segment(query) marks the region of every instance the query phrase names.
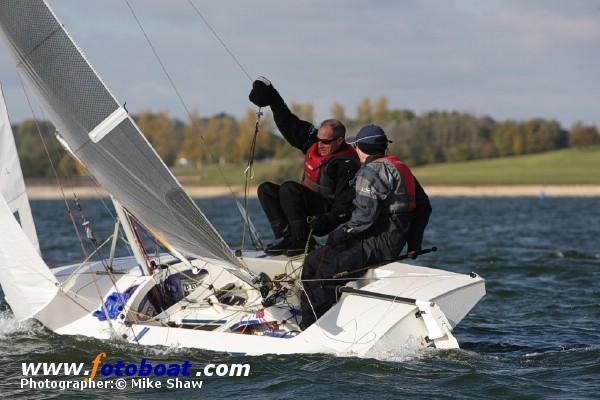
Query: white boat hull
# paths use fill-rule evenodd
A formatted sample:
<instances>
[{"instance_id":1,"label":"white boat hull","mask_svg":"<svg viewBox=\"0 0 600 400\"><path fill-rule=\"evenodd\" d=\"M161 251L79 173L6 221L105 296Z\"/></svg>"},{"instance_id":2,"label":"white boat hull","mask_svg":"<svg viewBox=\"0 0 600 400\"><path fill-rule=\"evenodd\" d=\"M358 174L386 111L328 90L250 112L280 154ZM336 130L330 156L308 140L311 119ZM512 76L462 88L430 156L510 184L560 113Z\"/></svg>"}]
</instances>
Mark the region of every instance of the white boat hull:
<instances>
[{"instance_id":1,"label":"white boat hull","mask_svg":"<svg viewBox=\"0 0 600 400\"><path fill-rule=\"evenodd\" d=\"M485 293L484 281L479 277L398 263L388 264L347 285L337 304L304 332L298 329L298 306L301 287L298 283L299 265L282 258L269 259L258 253L236 259L225 242L160 158L124 108L110 92L45 1L0 1L0 38L5 41L18 69L61 136L61 142L75 158L85 164L95 180L118 201L117 209L130 245L135 247L137 241L127 221L131 215L172 254L199 257L190 263L173 262L157 269L152 276L143 274L134 258L115 259L113 272L106 271L102 262L49 269L39 254L36 238L26 236L12 213L16 209L25 210L25 198L21 197L18 206L11 207L0 194L0 280L7 299L18 319L34 318L58 334L77 335L148 345L177 346L254 355L272 353L337 353L364 355L383 345L402 346L407 343L448 348L459 347L451 331ZM251 273L285 274L287 282L279 281L265 294L253 287ZM4 160L15 174L17 159L13 145ZM23 192L21 181L2 192L12 200L12 194ZM134 249L141 264L147 261Z\"/></svg>"},{"instance_id":2,"label":"white boat hull","mask_svg":"<svg viewBox=\"0 0 600 400\"><path fill-rule=\"evenodd\" d=\"M132 258L116 259L112 278L98 262L90 268L96 271L71 274L78 266L70 266L54 269L56 277L63 285L59 294L49 305L36 315L36 319L58 334L80 335L102 339L116 340L143 345L194 348L248 355L302 353L322 353L364 355L384 349L393 350L406 345L421 347L458 347L450 332L458 324L485 293L485 280L474 274L468 275L399 263L392 263L369 272L363 279L345 285L363 292L418 300L420 304L409 304L393 299L385 299L357 293L343 293L336 305L305 331L299 332L292 317L279 322L281 326L287 324L290 333L277 338L265 333L234 333L231 321L224 317L232 313L229 307L216 304L203 306L194 300L188 307L200 307L204 320L190 319L197 315L185 306L175 305L169 309L174 322L164 323L165 314L160 314L162 323L153 318L143 321L136 309L156 282L152 277L142 275ZM114 289L113 278L118 289L123 292L135 285L135 291L120 314L109 323L98 319L90 310L100 310L100 302L96 285L100 290L105 300ZM255 272L266 272L271 276L284 271L288 260L250 257L244 260L249 269ZM258 318L265 322L276 321L264 316L265 311L260 304L260 298L248 298L248 304L238 322L251 322ZM220 269L219 276L210 282L225 282L236 279ZM192 321L209 321L213 317L215 325L185 325ZM194 260L193 265L210 269L210 262ZM298 298L288 300L297 307Z\"/></svg>"}]
</instances>

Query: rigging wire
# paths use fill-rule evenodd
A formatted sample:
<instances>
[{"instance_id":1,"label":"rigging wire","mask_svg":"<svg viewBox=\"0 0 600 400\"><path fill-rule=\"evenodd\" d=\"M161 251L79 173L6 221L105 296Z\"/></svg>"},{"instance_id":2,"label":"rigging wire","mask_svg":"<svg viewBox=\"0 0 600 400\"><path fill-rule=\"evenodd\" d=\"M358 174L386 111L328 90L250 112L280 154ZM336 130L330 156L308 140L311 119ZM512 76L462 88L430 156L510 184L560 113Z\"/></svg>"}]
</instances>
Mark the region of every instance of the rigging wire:
<instances>
[{"instance_id":1,"label":"rigging wire","mask_svg":"<svg viewBox=\"0 0 600 400\"><path fill-rule=\"evenodd\" d=\"M253 166L256 146L257 136L259 132L259 127L260 119L263 114L260 107L256 113L255 131L251 142L247 167L244 172L245 177L244 190L244 225L242 235L241 246L242 252L245 244L245 239L249 223L248 198L249 180L253 180ZM229 48L216 31L193 2L192 0L187 1L223 48L237 65L245 76L252 82L252 78L240 61ZM260 246L257 242L255 246Z\"/></svg>"},{"instance_id":2,"label":"rigging wire","mask_svg":"<svg viewBox=\"0 0 600 400\"><path fill-rule=\"evenodd\" d=\"M89 180L98 200L100 201L105 210L116 223L118 219L113 213L109 207L104 199L105 193L101 193L99 189L102 187L93 174L89 170L85 164L75 155L72 152L65 143L63 143L64 140L60 134L60 133L55 127L55 135L58 139L59 143L66 149L68 154L86 171L86 176ZM125 248L131 257L133 254L128 244ZM44 120L48 120L44 113L42 108L41 113ZM120 229L120 233L124 236L123 231L121 226ZM123 241L127 244L126 240Z\"/></svg>"},{"instance_id":3,"label":"rigging wire","mask_svg":"<svg viewBox=\"0 0 600 400\"><path fill-rule=\"evenodd\" d=\"M68 216L71 221L78 240L82 249L85 261L93 255L97 253L97 251L95 251L90 254L85 247L84 241L81 236L75 220L75 217L68 203L62 183L50 154L46 141L44 138L40 128L38 119L33 108L31 101L26 89L23 80L18 72L17 75L34 121L38 135L42 143L44 150L49 162L55 179L66 207ZM99 196L101 202L110 215L114 218L113 214L107 206L103 199ZM100 186L94 177L90 174L89 175L92 181L96 183L97 186ZM41 108L42 117L47 120L42 109ZM55 127L55 134L58 132ZM67 153L70 154L70 152L67 148ZM98 193L97 187L95 187L96 192ZM79 162L75 157L72 158Z\"/></svg>"},{"instance_id":4,"label":"rigging wire","mask_svg":"<svg viewBox=\"0 0 600 400\"><path fill-rule=\"evenodd\" d=\"M49 151L37 118L30 99L20 74L16 73L26 98L38 135L39 136L43 146L55 179L58 186L67 210L68 215L82 250L85 259L89 259L93 255L97 253L98 249L89 256L79 232L75 218L67 200L63 186ZM108 313L104 304L104 300L97 282L96 274L92 271L94 283L100 302L102 310L108 317ZM61 284L58 289L70 300L80 307L85 308L68 294L69 292L64 290ZM116 335L116 331L111 322L107 319L109 327ZM113 285L116 291L117 289L116 283L113 278ZM107 269L109 273L111 272Z\"/></svg>"},{"instance_id":5,"label":"rigging wire","mask_svg":"<svg viewBox=\"0 0 600 400\"><path fill-rule=\"evenodd\" d=\"M102 266L108 275L114 290L117 294L119 301L123 301L123 296L117 285L117 280L113 274L112 266L108 265L106 259L103 259L100 253L101 248L110 241L112 235L108 238L105 241L101 246L99 246L91 228L91 223L87 218L80 203L80 200L74 192L75 203L80 215L85 232L88 239L91 243L94 249L94 250L89 257L95 254L99 259ZM116 336L117 332L110 321L110 317L107 310L97 282L97 272L92 269L92 264L89 264L89 268L101 302L101 309L106 316L106 320ZM131 329L132 333L134 333L132 327Z\"/></svg>"},{"instance_id":6,"label":"rigging wire","mask_svg":"<svg viewBox=\"0 0 600 400\"><path fill-rule=\"evenodd\" d=\"M94 252L88 256L88 255L78 230L72 213L65 195L64 190L56 169L50 155L48 148L41 132L41 129L36 118L28 96L23 83L20 77L19 78L20 80L33 116L34 114L34 119L38 133L43 144L47 156L49 160L54 174L58 185L61 191L63 199L67 208L70 217L78 237L83 250L84 254L88 259L95 254L98 254L100 249L110 238L106 240L99 248L96 243L93 243L95 248ZM96 272L92 271L93 278L93 282L100 298L101 304L101 308L105 314L108 314L101 294L100 288L98 284L98 278ZM108 273L113 283L115 290L117 290L117 294L121 297L121 295L118 290L112 272L108 269ZM60 291L68 298L83 308L86 309L84 306L82 306L69 296L69 292L64 291L61 286ZM112 330L116 333L116 331L112 324L108 315L107 316L107 320L108 324ZM80 208L80 212L82 219L86 222L88 222L83 213L82 209ZM189 111L183 102L183 99L181 98L183 104L189 115ZM174 89L177 91L172 81L169 76L169 79L172 84ZM161 65L166 73L166 71L161 61ZM258 119L256 125L258 131ZM74 293L75 296L78 296L77 293ZM125 0L130 7L129 3ZM153 51L155 51L152 45ZM254 146L255 144L255 138L254 140ZM181 95L178 93L179 97ZM104 262L101 263L104 264Z\"/></svg>"},{"instance_id":7,"label":"rigging wire","mask_svg":"<svg viewBox=\"0 0 600 400\"><path fill-rule=\"evenodd\" d=\"M91 265L88 265L94 263L91 259L94 255L108 243L110 242L114 235L110 235L110 236L106 238L104 242L99 245L97 250L95 250L85 259L71 272L67 276L63 281L62 285L66 285L70 283L70 281L74 279L77 274L84 274L84 272L80 272L83 268L87 266L91 271Z\"/></svg>"},{"instance_id":8,"label":"rigging wire","mask_svg":"<svg viewBox=\"0 0 600 400\"><path fill-rule=\"evenodd\" d=\"M93 232L91 225L91 222L86 216L81 205L80 200L75 192L73 192L74 199L76 208L79 212L81 220L81 224L86 234L87 238L91 244L100 261L106 270L110 269L108 264L107 264L105 259L103 259L99 251L98 244Z\"/></svg>"},{"instance_id":9,"label":"rigging wire","mask_svg":"<svg viewBox=\"0 0 600 400\"><path fill-rule=\"evenodd\" d=\"M49 161L53 174L61 193L69 218L70 219L83 253L85 261L98 252L98 248L91 254L88 253L76 223L75 218L66 198L65 192L56 168L52 159L46 142L44 138L37 118L35 113L29 96L26 89L23 81L19 73L17 73L18 78L22 88L36 127L37 132L43 145L45 153ZM96 280L97 278L95 272L93 279L104 313L108 315L101 292ZM109 269L104 265L107 272L111 275L111 279L114 289L118 292L116 282ZM65 295L68 298L76 304L81 307L79 303L69 296L67 291L64 290L61 284L60 289ZM116 331L111 322L107 320L112 331L116 333ZM84 261L82 265L86 262Z\"/></svg>"},{"instance_id":10,"label":"rigging wire","mask_svg":"<svg viewBox=\"0 0 600 400\"><path fill-rule=\"evenodd\" d=\"M89 238L93 246L94 250L92 253L88 253L76 223L74 215L69 205L58 173L55 167L45 140L42 135L38 120L33 109L31 102L20 75L17 73L19 79L30 109L37 131L42 143L47 157L52 168L53 173L59 187L64 201L68 211L68 214L73 225L76 235L84 254L84 261L80 264L83 266L91 257L95 255L99 258L107 272L110 272L108 266L101 257L96 243ZM77 197L74 192L74 196L76 199L76 205L80 212L80 215L85 223L86 219ZM113 215L108 208L105 202L101 199L102 203L111 216ZM118 291L115 280L112 279L113 287ZM99 186L99 184L91 174L89 175L95 183ZM42 116L46 119L43 109L41 109ZM66 153L71 154L70 150L68 148ZM87 234L87 229L85 224L82 224L86 230ZM79 162L79 160L74 156L75 160ZM54 132L58 132L56 127Z\"/></svg>"},{"instance_id":11,"label":"rigging wire","mask_svg":"<svg viewBox=\"0 0 600 400\"><path fill-rule=\"evenodd\" d=\"M193 126L195 121L195 120L180 91L179 91L160 56L143 26L135 11L128 0L124 0L136 22L143 34L162 70L176 94L188 117ZM208 153L210 158L217 166L217 168L224 182L231 193L232 199L235 204L235 193L232 187L229 183L221 167L217 161L216 163L213 154ZM202 135L199 136L206 146L206 140ZM231 251L227 247L226 251ZM244 261L237 261L240 262Z\"/></svg>"},{"instance_id":12,"label":"rigging wire","mask_svg":"<svg viewBox=\"0 0 600 400\"><path fill-rule=\"evenodd\" d=\"M191 0L188 0L188 2L212 33L226 51L231 57L248 79L252 82L252 79L250 75L247 71L243 66L239 60L228 47L203 15L200 11Z\"/></svg>"},{"instance_id":13,"label":"rigging wire","mask_svg":"<svg viewBox=\"0 0 600 400\"><path fill-rule=\"evenodd\" d=\"M49 149L41 131L38 120L35 113L29 96L26 89L23 80L18 72L17 75L34 121L38 135L43 145L44 150L52 170L53 174L67 210L67 214L72 223L73 228L75 232L85 259L88 257L88 253L76 224L73 213L66 198L65 192L53 161L50 155Z\"/></svg>"}]
</instances>

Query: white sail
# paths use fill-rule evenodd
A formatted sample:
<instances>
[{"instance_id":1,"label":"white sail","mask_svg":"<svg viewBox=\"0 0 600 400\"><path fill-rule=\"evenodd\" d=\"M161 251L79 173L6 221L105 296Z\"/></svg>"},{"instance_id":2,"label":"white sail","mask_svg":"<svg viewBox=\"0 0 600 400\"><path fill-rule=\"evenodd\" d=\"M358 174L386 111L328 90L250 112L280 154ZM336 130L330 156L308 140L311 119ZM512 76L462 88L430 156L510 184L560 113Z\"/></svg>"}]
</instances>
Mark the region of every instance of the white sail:
<instances>
[{"instance_id":1,"label":"white sail","mask_svg":"<svg viewBox=\"0 0 600 400\"><path fill-rule=\"evenodd\" d=\"M87 167L101 185L106 189L131 213L164 240L186 255L219 259L239 269L243 268L231 252L228 246L171 173L122 106L118 103L44 1L1 0L0 5L0 34L15 59L18 70L33 89L46 113L73 152Z\"/></svg>"},{"instance_id":2,"label":"white sail","mask_svg":"<svg viewBox=\"0 0 600 400\"><path fill-rule=\"evenodd\" d=\"M6 199L8 206L15 217L21 225L29 240L38 253L40 252L38 240L34 223L25 186L13 135L3 95L2 89L0 86L0 195Z\"/></svg>"},{"instance_id":3,"label":"white sail","mask_svg":"<svg viewBox=\"0 0 600 400\"><path fill-rule=\"evenodd\" d=\"M58 283L55 277L35 249L15 219L12 212L3 196L0 196L0 243L0 284L10 305L17 319L22 320L33 317L54 299L58 291Z\"/></svg>"}]
</instances>

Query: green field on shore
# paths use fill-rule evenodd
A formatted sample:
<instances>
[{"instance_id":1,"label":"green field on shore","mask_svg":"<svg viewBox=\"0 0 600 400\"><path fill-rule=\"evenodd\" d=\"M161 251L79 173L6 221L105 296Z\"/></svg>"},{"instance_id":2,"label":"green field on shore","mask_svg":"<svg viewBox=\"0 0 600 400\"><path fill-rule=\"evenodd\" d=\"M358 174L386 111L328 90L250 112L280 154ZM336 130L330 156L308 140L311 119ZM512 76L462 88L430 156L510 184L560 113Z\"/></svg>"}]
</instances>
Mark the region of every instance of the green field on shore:
<instances>
[{"instance_id":1,"label":"green field on shore","mask_svg":"<svg viewBox=\"0 0 600 400\"><path fill-rule=\"evenodd\" d=\"M205 166L199 169L189 169L175 168L173 172L183 185L220 186L228 185L233 186L240 185L244 185L246 164L226 164L221 166L213 165ZM255 162L253 168L253 179L249 181L251 186L255 186L264 181L269 181L280 182L286 180L299 180L302 176L302 171L303 161L301 157L292 159L276 160L271 160L259 162Z\"/></svg>"},{"instance_id":2,"label":"green field on shore","mask_svg":"<svg viewBox=\"0 0 600 400\"><path fill-rule=\"evenodd\" d=\"M581 149L567 149L531 155L471 161L467 162L438 164L414 168L413 172L423 184L458 185L503 184L600 184L600 147Z\"/></svg>"},{"instance_id":3,"label":"green field on shore","mask_svg":"<svg viewBox=\"0 0 600 400\"><path fill-rule=\"evenodd\" d=\"M549 184L600 184L600 147L582 149L567 149L531 155L452 163L436 164L413 168L413 172L423 184L446 185ZM206 185L215 186L224 185L225 179L229 185L243 185L245 165L225 165L220 167L210 166L197 170L184 170L178 169L174 171L185 185ZM256 162L254 168L254 179L250 184L255 185L265 180L282 181L286 179L298 180L301 176L302 160L299 158L291 160L279 160Z\"/></svg>"}]
</instances>

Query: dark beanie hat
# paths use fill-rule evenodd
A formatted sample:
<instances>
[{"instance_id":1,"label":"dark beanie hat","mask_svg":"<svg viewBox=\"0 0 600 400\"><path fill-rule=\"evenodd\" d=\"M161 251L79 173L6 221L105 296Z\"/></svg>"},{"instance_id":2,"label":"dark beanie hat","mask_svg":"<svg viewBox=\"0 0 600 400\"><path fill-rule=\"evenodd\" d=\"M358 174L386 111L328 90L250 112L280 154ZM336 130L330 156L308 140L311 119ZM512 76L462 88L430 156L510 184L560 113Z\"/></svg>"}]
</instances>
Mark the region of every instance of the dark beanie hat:
<instances>
[{"instance_id":1,"label":"dark beanie hat","mask_svg":"<svg viewBox=\"0 0 600 400\"><path fill-rule=\"evenodd\" d=\"M357 135L346 140L347 144L356 144L359 149L363 152L370 155L384 154L390 142L382 128L376 125L370 124L360 129Z\"/></svg>"},{"instance_id":2,"label":"dark beanie hat","mask_svg":"<svg viewBox=\"0 0 600 400\"><path fill-rule=\"evenodd\" d=\"M384 154L387 148L387 144L370 144L366 143L358 142L357 147L364 153L371 155L375 155Z\"/></svg>"}]
</instances>

